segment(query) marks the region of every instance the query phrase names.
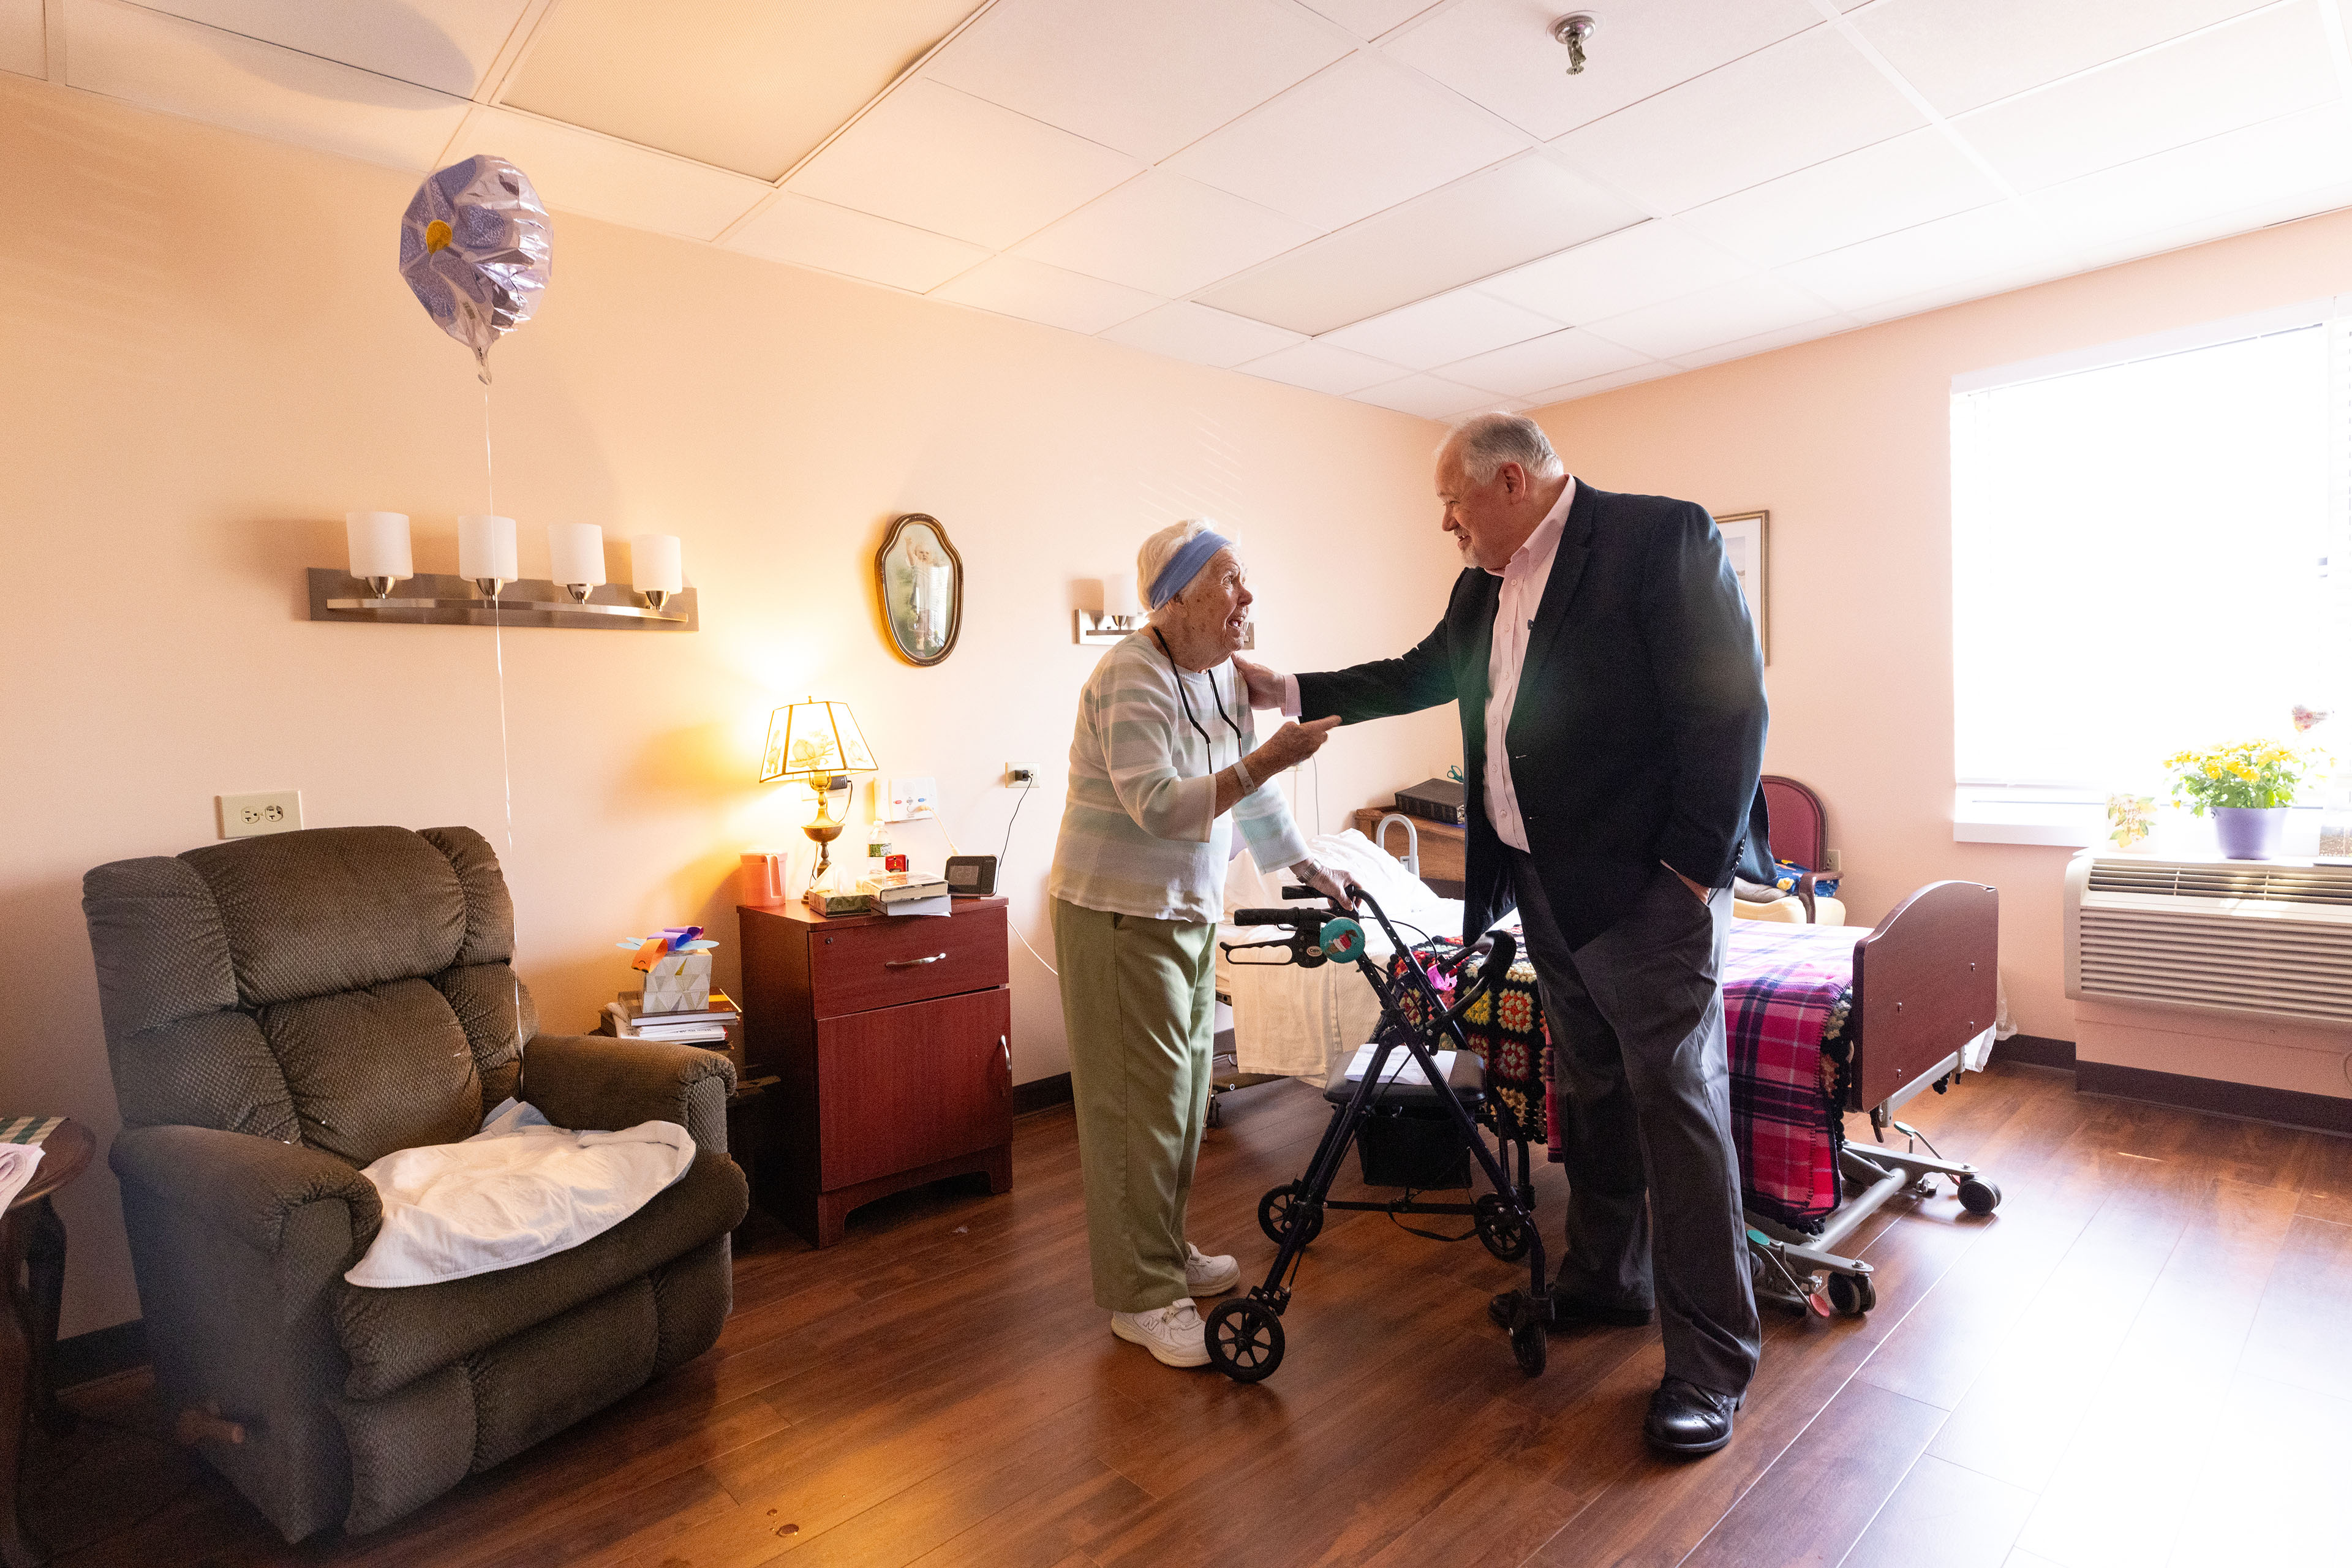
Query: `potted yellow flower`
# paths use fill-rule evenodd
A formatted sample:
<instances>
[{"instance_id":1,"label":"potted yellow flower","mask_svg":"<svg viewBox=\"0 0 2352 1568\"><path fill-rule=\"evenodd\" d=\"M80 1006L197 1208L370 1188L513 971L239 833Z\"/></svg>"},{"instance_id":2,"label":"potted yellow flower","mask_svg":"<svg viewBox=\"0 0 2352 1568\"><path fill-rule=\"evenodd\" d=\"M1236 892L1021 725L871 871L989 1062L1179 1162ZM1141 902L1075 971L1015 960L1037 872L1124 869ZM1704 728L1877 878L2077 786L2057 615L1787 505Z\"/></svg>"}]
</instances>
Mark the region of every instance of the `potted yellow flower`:
<instances>
[{"instance_id":1,"label":"potted yellow flower","mask_svg":"<svg viewBox=\"0 0 2352 1568\"><path fill-rule=\"evenodd\" d=\"M2223 856L2240 859L2265 859L2276 854L2288 808L2315 755L2268 740L2252 740L2199 750L2185 750L2166 760L2165 765L2174 774L2173 797L2198 816L2212 815Z\"/></svg>"}]
</instances>

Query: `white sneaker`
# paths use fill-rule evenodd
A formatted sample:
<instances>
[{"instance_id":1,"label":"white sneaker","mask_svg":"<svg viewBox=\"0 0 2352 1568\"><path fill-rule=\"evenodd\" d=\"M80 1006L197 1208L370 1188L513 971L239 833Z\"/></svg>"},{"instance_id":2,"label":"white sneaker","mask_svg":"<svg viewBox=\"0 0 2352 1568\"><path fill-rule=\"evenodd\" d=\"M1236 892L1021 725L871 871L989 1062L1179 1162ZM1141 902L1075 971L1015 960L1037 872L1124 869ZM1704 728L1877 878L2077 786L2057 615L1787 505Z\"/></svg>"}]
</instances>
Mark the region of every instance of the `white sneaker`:
<instances>
[{"instance_id":1,"label":"white sneaker","mask_svg":"<svg viewBox=\"0 0 2352 1568\"><path fill-rule=\"evenodd\" d=\"M1203 1323L1192 1300L1186 1297L1160 1309L1134 1313L1112 1312L1111 1330L1118 1338L1145 1346L1157 1360L1171 1366L1194 1367L1208 1363Z\"/></svg>"},{"instance_id":2,"label":"white sneaker","mask_svg":"<svg viewBox=\"0 0 2352 1568\"><path fill-rule=\"evenodd\" d=\"M1195 1298L1223 1294L1234 1289L1239 1281L1241 1272L1236 1259L1229 1255L1208 1256L1188 1242L1185 1269L1188 1287Z\"/></svg>"}]
</instances>

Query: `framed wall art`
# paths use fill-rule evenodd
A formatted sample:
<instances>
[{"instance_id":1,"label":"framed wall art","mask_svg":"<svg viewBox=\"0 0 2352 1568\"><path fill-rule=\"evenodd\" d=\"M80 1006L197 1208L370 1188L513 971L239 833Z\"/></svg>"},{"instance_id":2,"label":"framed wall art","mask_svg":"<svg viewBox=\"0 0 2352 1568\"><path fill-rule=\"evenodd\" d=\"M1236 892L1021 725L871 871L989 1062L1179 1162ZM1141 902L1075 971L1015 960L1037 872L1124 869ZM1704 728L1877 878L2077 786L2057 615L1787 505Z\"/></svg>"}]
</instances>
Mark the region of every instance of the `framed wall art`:
<instances>
[{"instance_id":1,"label":"framed wall art","mask_svg":"<svg viewBox=\"0 0 2352 1568\"><path fill-rule=\"evenodd\" d=\"M1738 582L1748 609L1764 663L1770 662L1768 626L1767 555L1769 511L1760 511L1716 518L1724 543L1726 556Z\"/></svg>"},{"instance_id":2,"label":"framed wall art","mask_svg":"<svg viewBox=\"0 0 2352 1568\"><path fill-rule=\"evenodd\" d=\"M938 520L927 514L903 514L893 521L877 554L877 575L884 620L896 651L908 662L921 667L938 664L951 652L960 633L963 573L961 559Z\"/></svg>"}]
</instances>

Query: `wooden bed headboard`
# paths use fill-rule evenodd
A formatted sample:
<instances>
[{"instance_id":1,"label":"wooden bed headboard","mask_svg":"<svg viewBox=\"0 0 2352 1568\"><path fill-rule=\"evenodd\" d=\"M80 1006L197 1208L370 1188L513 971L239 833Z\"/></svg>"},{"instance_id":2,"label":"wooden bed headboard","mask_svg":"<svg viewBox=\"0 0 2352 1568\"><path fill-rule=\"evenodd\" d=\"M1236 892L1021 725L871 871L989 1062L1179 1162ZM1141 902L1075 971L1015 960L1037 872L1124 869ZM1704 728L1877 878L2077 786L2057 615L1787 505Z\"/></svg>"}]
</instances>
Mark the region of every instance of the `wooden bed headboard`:
<instances>
[{"instance_id":1,"label":"wooden bed headboard","mask_svg":"<svg viewBox=\"0 0 2352 1568\"><path fill-rule=\"evenodd\" d=\"M1916 889L1855 945L1853 1012L1857 1027L1853 1110L1867 1110L1906 1088L1995 1022L1997 1005L1998 890L1988 884L1940 880Z\"/></svg>"}]
</instances>

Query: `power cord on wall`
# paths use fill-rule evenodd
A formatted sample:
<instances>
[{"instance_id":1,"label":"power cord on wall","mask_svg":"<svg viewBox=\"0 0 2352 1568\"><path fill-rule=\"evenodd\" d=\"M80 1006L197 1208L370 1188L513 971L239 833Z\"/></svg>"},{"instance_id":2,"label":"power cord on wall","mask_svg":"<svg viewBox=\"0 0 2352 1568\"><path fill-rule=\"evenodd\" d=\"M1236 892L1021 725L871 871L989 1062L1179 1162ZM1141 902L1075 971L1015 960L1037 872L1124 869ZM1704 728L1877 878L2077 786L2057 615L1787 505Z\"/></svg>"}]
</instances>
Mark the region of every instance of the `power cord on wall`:
<instances>
[{"instance_id":1,"label":"power cord on wall","mask_svg":"<svg viewBox=\"0 0 2352 1568\"><path fill-rule=\"evenodd\" d=\"M1041 966L1058 979L1058 971L1030 944L1016 921L1008 920L1008 927L1020 943ZM918 808L917 817L927 817L939 826L951 853L961 856L962 852L946 824L934 808L927 805ZM1023 792L1024 800L1018 801L1008 820L1003 852L998 858L998 877L1002 879L1013 826L1026 795L1036 786L1033 784Z\"/></svg>"}]
</instances>

